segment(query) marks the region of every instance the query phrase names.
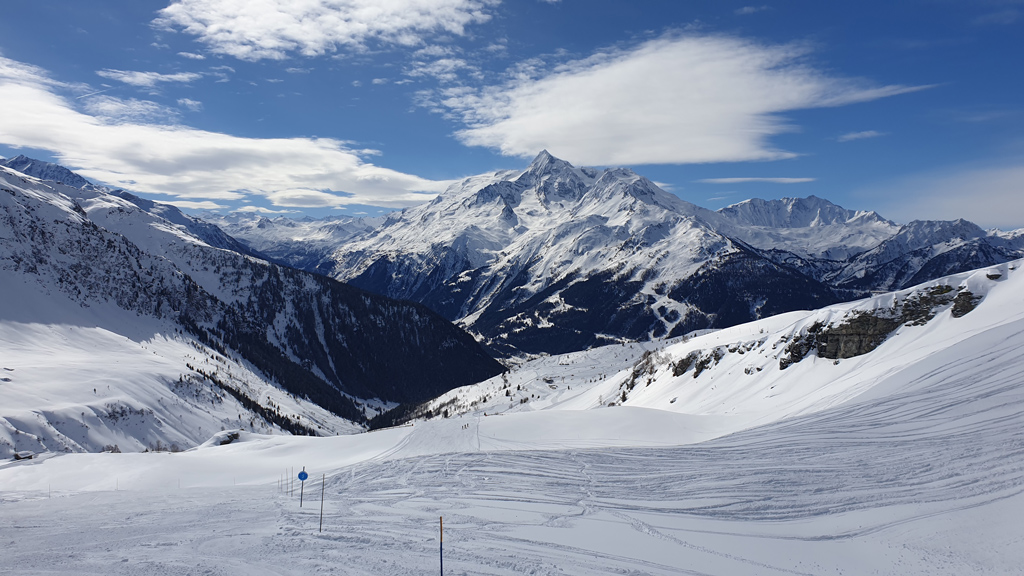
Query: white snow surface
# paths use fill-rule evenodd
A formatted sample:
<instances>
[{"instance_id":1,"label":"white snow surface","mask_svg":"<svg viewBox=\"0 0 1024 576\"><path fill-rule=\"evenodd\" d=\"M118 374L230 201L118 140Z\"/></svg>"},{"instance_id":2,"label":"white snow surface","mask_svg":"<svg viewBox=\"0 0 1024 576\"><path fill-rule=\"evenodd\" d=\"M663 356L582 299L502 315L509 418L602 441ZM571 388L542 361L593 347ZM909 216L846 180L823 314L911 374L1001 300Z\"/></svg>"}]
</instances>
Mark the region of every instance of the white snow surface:
<instances>
[{"instance_id":1,"label":"white snow surface","mask_svg":"<svg viewBox=\"0 0 1024 576\"><path fill-rule=\"evenodd\" d=\"M1024 369L1024 278L1019 261L931 282L922 287L810 312L798 312L650 347L615 346L525 363L508 375L450 393L449 416L364 434L328 438L274 437L242 432L232 444L211 443L179 454L60 454L0 464L0 574L427 574L439 572L438 520L444 518L444 570L448 574L1017 574L1024 559ZM957 319L944 304L926 324L901 327L872 352L837 362L813 354L782 371L778 359L788 343L814 325L837 326L857 311L881 313L933 286L949 286L981 297L976 309ZM722 354L695 378L692 369L674 377L672 364L693 352ZM293 476L304 467L311 475L301 492ZM622 403L623 384L637 373L639 379Z\"/></svg>"},{"instance_id":2,"label":"white snow surface","mask_svg":"<svg viewBox=\"0 0 1024 576\"><path fill-rule=\"evenodd\" d=\"M185 449L203 442L214 432L228 428L242 428L273 434L286 433L244 406L202 374L211 375L265 407L274 407L283 415L294 416L322 434L354 433L362 428L311 403L291 396L236 358L225 357L179 329L170 320L124 310L104 295L101 286L71 284L64 271L98 264L78 261L61 247L96 239L76 234L87 217L147 249L141 258L156 261L174 260L216 290L219 279L197 252L234 254L208 246L186 230L101 190L82 190L37 179L0 166L0 329L0 458L19 452L95 452L114 447L122 451ZM49 235L48 242L33 243L25 234ZM72 222L73 227L43 226L52 222ZM100 259L111 247L96 246Z\"/></svg>"},{"instance_id":3,"label":"white snow surface","mask_svg":"<svg viewBox=\"0 0 1024 576\"><path fill-rule=\"evenodd\" d=\"M250 428L276 434L285 433L254 414L199 374L196 369L215 375L222 381L267 405L277 405L284 415L301 415L308 425L320 426L324 434L353 433L363 429L309 402L291 396L233 358L225 358L188 335L176 331L173 323L125 311L112 304L96 303L86 308L58 293L44 294L35 282L6 270L0 270L0 283L5 289L0 305L0 454L22 451L99 451L111 445L125 452L153 449L190 448L223 428Z\"/></svg>"}]
</instances>

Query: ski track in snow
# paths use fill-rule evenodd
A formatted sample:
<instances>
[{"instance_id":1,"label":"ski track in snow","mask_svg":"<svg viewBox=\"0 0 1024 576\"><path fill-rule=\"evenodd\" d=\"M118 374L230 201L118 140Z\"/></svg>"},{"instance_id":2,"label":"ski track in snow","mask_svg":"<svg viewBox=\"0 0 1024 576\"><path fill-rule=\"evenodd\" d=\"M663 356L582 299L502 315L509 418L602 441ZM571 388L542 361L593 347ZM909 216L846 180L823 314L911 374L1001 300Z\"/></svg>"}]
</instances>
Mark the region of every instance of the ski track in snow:
<instances>
[{"instance_id":1,"label":"ski track in snow","mask_svg":"<svg viewBox=\"0 0 1024 576\"><path fill-rule=\"evenodd\" d=\"M624 448L440 453L402 459L421 434L486 434L479 422L462 431L458 418L404 434L392 449L347 467L327 470L324 533L318 533L320 475L312 466L303 508L274 483L255 486L149 489L55 494L0 492L0 541L7 551L0 560L0 574L155 574L436 574L438 516L445 516L445 565L447 574L1012 574L1024 559L1024 535L1016 519L1024 510L1024 429L1016 347L1024 327L1020 322L1001 327L1002 347L979 349L978 364L964 366L960 357L923 371L890 393L690 446L670 448ZM213 459L223 448L205 449Z\"/></svg>"}]
</instances>

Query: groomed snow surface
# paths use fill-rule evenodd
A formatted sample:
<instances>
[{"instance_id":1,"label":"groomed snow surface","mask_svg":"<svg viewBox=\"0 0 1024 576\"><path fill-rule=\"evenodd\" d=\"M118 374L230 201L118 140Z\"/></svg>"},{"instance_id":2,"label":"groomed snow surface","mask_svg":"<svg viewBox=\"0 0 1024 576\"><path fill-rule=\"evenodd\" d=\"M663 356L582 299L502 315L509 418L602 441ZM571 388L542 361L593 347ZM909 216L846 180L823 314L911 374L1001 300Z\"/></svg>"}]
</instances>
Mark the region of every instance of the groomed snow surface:
<instances>
[{"instance_id":1,"label":"groomed snow surface","mask_svg":"<svg viewBox=\"0 0 1024 576\"><path fill-rule=\"evenodd\" d=\"M506 376L450 393L450 416L365 434L315 439L242 433L238 441L179 453L63 454L0 464L0 574L438 574L438 518L444 516L444 574L1020 574L1024 560L1024 356L1024 275L1015 263L931 282L965 289L982 298L976 309L957 319L946 305L926 325L902 327L873 352L838 362L811 355L780 371L781 345L814 323L840 321L849 311L883 309L910 296L911 290L814 312L792 314L667 344L622 405L615 405L642 349L619 346L529 362ZM696 378L689 372L674 377L670 365L693 351L736 348ZM304 468L309 472L300 509L298 492L282 490L281 481ZM323 532L319 532L320 490L325 490Z\"/></svg>"}]
</instances>

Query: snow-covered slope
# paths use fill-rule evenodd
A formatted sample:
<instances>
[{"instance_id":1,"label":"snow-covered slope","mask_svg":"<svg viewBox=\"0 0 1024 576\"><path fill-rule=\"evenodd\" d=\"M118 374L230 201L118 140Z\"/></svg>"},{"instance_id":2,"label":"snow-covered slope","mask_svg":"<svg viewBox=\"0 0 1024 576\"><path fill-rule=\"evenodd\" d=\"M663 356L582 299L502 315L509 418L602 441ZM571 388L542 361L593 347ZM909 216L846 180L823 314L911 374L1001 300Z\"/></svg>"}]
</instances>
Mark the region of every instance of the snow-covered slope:
<instances>
[{"instance_id":1,"label":"snow-covered slope","mask_svg":"<svg viewBox=\"0 0 1024 576\"><path fill-rule=\"evenodd\" d=\"M375 432L335 438L273 438L243 433L229 446L209 445L183 454L71 454L0 464L0 528L11 543L4 564L19 573L83 573L100 564L108 574L175 574L195 569L224 574L271 573L420 574L438 569L438 516L444 519L444 563L448 572L472 574L906 574L911 575L1014 574L1024 560L1020 514L1024 512L1024 302L1024 274L1016 261L866 300L764 320L672 342L644 356L640 347L619 346L532 361L508 376L510 389L529 402L491 401L505 385L501 378L454 393L448 417ZM312 480L300 509L294 474L305 467Z\"/></svg>"},{"instance_id":2,"label":"snow-covered slope","mask_svg":"<svg viewBox=\"0 0 1024 576\"><path fill-rule=\"evenodd\" d=\"M86 308L57 292L43 293L38 284L0 272L4 293L0 306L0 458L22 451L41 452L176 450L197 446L218 430L242 428L265 433L288 434L307 431L321 435L350 434L363 428L312 403L289 394L242 360L221 355L170 321L131 313L113 304L96 302Z\"/></svg>"},{"instance_id":3,"label":"snow-covered slope","mask_svg":"<svg viewBox=\"0 0 1024 576\"><path fill-rule=\"evenodd\" d=\"M810 312L793 312L734 327L670 341L618 345L530 361L501 376L476 385L456 389L415 408L405 408L379 418L381 423L398 423L452 417L511 414L542 411L575 411L614 406L654 409L713 421L717 432L730 432L832 408L891 381L900 381L937 362L944 363L958 354L963 343L1003 333L1006 326L1024 322L1024 273L1018 271L1022 260L941 278L912 288Z\"/></svg>"},{"instance_id":4,"label":"snow-covered slope","mask_svg":"<svg viewBox=\"0 0 1024 576\"><path fill-rule=\"evenodd\" d=\"M73 408L80 424L103 410L104 403L70 403L56 411L50 400L63 394L70 363L39 364L37 355L25 361L38 366L28 384L53 381L58 388L40 396L36 405L24 388L0 387L0 419L9 416L7 431L35 434L36 443L49 449L101 449L112 435L124 434L123 448L145 447L148 440L196 440L217 421L234 426L241 420L265 419L267 426L302 433L328 433L353 427L336 421L325 428L307 426L277 413L277 395L288 393L311 401L330 412L361 423L376 404L429 398L461 383L473 382L502 370L471 337L420 305L392 301L312 274L284 268L236 252L211 246L187 227L160 216L180 212L91 188L80 189L43 181L0 166L0 283L5 299L0 325L6 336L0 354L13 361L37 348L80 358L87 350L101 366L114 361L101 354L106 348L81 347L88 339L67 337L67 326L97 326L91 334L99 340L125 341L130 350L144 342L156 342L154 353L176 359L158 369L144 366L113 378L126 382L136 377L173 389L181 377L198 381L214 406L229 394L250 413L227 422L219 411L182 422L189 429L167 433L115 431L63 438L55 432ZM178 393L168 389L163 396L141 389L135 397L123 386L106 414L118 414L123 406L147 413ZM197 359L184 363L182 349L195 348ZM36 346L26 348L20 335L40 339ZM281 390L268 396L260 392L271 384ZM119 319L110 323L99 322L104 313ZM83 321L76 310L93 311ZM128 352L110 349L112 359ZM19 401L6 401L7 393L18 395ZM63 315L46 314L51 309L64 311ZM228 415L238 407L229 402Z\"/></svg>"}]
</instances>

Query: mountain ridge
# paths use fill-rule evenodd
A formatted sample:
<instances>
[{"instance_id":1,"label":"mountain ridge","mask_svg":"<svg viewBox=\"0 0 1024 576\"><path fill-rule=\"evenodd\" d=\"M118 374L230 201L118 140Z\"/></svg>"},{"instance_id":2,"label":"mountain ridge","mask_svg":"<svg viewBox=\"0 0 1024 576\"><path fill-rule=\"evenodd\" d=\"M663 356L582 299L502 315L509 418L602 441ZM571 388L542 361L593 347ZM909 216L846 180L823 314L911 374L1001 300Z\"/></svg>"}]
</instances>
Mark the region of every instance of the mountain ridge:
<instances>
[{"instance_id":1,"label":"mountain ridge","mask_svg":"<svg viewBox=\"0 0 1024 576\"><path fill-rule=\"evenodd\" d=\"M80 189L44 181L0 166L0 270L4 286L31 285L42 294L69 299L82 308L110 306L138 315L140 322L160 322L164 333L183 335L222 366L220 373L193 363L179 364L179 371L217 386L214 395L232 394L259 419L275 418L272 408L231 382L225 371L244 371L248 382L260 388L273 387L316 404L340 417L362 424L375 405L432 397L459 382L466 383L501 372L502 367L485 353L472 337L420 304L394 301L314 274L280 266L229 249L213 247L180 226L117 195L94 189ZM277 429L314 430L281 420ZM165 377L163 386L174 389L175 382ZM133 409L151 409L136 403Z\"/></svg>"}]
</instances>

